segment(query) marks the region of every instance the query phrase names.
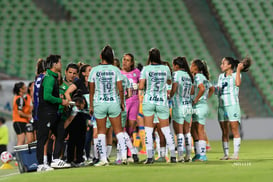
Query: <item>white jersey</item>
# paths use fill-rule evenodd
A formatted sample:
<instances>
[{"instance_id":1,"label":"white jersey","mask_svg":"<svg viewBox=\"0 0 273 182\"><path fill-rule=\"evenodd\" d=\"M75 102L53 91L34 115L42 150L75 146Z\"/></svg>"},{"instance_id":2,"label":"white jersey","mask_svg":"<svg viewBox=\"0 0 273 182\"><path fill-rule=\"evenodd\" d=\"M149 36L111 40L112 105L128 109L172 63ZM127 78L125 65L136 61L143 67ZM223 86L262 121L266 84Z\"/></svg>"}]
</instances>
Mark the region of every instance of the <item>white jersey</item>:
<instances>
[{"instance_id":1,"label":"white jersey","mask_svg":"<svg viewBox=\"0 0 273 182\"><path fill-rule=\"evenodd\" d=\"M239 87L237 87L235 83L236 77L236 73L232 73L232 75L226 76L225 73L223 73L219 75L218 82L218 90L219 106L224 106L235 105L239 103L239 97L238 99L239 91ZM241 78L241 75L240 76Z\"/></svg>"}]
</instances>

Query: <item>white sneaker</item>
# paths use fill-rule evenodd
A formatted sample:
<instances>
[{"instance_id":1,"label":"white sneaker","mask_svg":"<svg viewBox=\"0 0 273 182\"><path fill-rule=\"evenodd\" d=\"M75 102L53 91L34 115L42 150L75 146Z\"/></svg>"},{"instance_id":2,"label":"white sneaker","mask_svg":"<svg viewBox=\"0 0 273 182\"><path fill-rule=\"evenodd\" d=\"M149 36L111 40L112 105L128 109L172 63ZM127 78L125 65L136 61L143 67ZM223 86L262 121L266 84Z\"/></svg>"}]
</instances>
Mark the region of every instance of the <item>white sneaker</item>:
<instances>
[{"instance_id":1,"label":"white sneaker","mask_svg":"<svg viewBox=\"0 0 273 182\"><path fill-rule=\"evenodd\" d=\"M122 164L124 165L128 165L129 164L127 159L122 159Z\"/></svg>"},{"instance_id":2,"label":"white sneaker","mask_svg":"<svg viewBox=\"0 0 273 182\"><path fill-rule=\"evenodd\" d=\"M59 168L57 169L64 168L70 168L71 166L71 164L67 163L64 161L60 159L54 159L51 163L51 167L54 168Z\"/></svg>"},{"instance_id":3,"label":"white sneaker","mask_svg":"<svg viewBox=\"0 0 273 182\"><path fill-rule=\"evenodd\" d=\"M220 160L229 160L229 156L228 155L224 155L221 159L220 157Z\"/></svg>"},{"instance_id":4,"label":"white sneaker","mask_svg":"<svg viewBox=\"0 0 273 182\"><path fill-rule=\"evenodd\" d=\"M239 159L238 155L234 154L232 156L227 159L230 160L239 160Z\"/></svg>"},{"instance_id":5,"label":"white sneaker","mask_svg":"<svg viewBox=\"0 0 273 182\"><path fill-rule=\"evenodd\" d=\"M183 156L179 156L177 161L183 163L184 161L184 157Z\"/></svg>"},{"instance_id":6,"label":"white sneaker","mask_svg":"<svg viewBox=\"0 0 273 182\"><path fill-rule=\"evenodd\" d=\"M101 161L101 159L98 163L94 164L95 167L106 166L108 166L110 164L106 161Z\"/></svg>"},{"instance_id":7,"label":"white sneaker","mask_svg":"<svg viewBox=\"0 0 273 182\"><path fill-rule=\"evenodd\" d=\"M53 171L54 169L50 167L50 166L46 164L41 164L43 165L38 165L37 172L49 171Z\"/></svg>"},{"instance_id":8,"label":"white sneaker","mask_svg":"<svg viewBox=\"0 0 273 182\"><path fill-rule=\"evenodd\" d=\"M184 162L192 162L192 159L190 155L186 155L184 158Z\"/></svg>"},{"instance_id":9,"label":"white sneaker","mask_svg":"<svg viewBox=\"0 0 273 182\"><path fill-rule=\"evenodd\" d=\"M132 157L128 157L130 158L127 158L127 161L131 163L134 163L134 161Z\"/></svg>"}]
</instances>

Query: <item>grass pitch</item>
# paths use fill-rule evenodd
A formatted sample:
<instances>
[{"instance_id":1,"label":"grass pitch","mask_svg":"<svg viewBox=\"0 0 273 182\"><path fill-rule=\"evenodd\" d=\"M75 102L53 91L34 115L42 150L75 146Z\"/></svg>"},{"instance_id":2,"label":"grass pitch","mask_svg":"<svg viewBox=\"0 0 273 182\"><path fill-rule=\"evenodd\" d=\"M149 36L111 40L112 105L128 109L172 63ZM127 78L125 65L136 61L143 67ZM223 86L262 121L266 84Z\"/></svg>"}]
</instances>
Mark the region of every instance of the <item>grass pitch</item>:
<instances>
[{"instance_id":1,"label":"grass pitch","mask_svg":"<svg viewBox=\"0 0 273 182\"><path fill-rule=\"evenodd\" d=\"M212 141L211 144L212 150L207 153L209 162L176 163L178 164L164 163L154 163L153 165L135 164L130 164L127 166L117 166L113 164L106 167L87 167L56 170L48 172L38 173L34 172L30 173L19 174L17 169L7 170L0 170L0 181L10 182L12 181L29 182L33 181L38 182L71 182L69 181L84 182L88 181L97 182L118 182L143 182L145 181L154 182L197 181L223 182L240 181L254 181L256 182L273 181L273 140L261 140L257 141L242 141L240 153L240 159L237 161L220 161L219 158L223 156L221 142L217 141ZM230 145L230 153L232 154L233 149L231 140ZM145 159L146 156L140 155L141 159ZM113 154L112 160L113 162L115 158Z\"/></svg>"}]
</instances>

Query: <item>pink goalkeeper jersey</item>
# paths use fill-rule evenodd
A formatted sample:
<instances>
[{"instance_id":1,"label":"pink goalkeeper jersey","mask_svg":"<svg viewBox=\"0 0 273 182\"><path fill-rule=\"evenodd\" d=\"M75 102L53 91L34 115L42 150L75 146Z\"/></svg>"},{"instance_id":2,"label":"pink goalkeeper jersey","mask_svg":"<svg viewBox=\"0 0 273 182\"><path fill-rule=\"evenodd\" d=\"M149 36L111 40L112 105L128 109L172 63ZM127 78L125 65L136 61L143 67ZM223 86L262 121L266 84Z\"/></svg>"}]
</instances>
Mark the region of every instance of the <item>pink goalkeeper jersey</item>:
<instances>
[{"instance_id":1,"label":"pink goalkeeper jersey","mask_svg":"<svg viewBox=\"0 0 273 182\"><path fill-rule=\"evenodd\" d=\"M132 97L131 97L125 101L128 102L134 102L138 101L138 86L140 75L140 71L136 68L134 69L133 70L129 72L124 72L126 71L121 70L121 73L127 77L130 83L130 87L132 90Z\"/></svg>"}]
</instances>

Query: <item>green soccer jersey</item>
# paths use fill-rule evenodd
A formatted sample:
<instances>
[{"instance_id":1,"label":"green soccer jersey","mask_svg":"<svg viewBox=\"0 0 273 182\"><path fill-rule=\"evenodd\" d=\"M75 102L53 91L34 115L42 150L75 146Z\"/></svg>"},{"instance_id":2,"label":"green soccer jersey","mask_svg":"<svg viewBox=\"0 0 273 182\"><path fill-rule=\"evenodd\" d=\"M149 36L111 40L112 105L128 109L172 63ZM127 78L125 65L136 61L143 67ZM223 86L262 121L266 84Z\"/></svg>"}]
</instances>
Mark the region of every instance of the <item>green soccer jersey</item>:
<instances>
[{"instance_id":1,"label":"green soccer jersey","mask_svg":"<svg viewBox=\"0 0 273 182\"><path fill-rule=\"evenodd\" d=\"M239 97L238 99L239 91L239 87L237 87L235 83L236 77L236 73L232 73L232 75L226 76L225 73L223 73L219 75L218 82L218 90L219 106L225 106L234 105L239 103Z\"/></svg>"},{"instance_id":2,"label":"green soccer jersey","mask_svg":"<svg viewBox=\"0 0 273 182\"><path fill-rule=\"evenodd\" d=\"M171 80L171 74L168 66L162 65L149 65L144 67L141 73L140 79L145 79L146 81L146 87L143 102L143 104L148 103L159 105L168 106L167 93L167 88L166 86L167 80Z\"/></svg>"},{"instance_id":3,"label":"green soccer jersey","mask_svg":"<svg viewBox=\"0 0 273 182\"><path fill-rule=\"evenodd\" d=\"M198 86L201 84L203 84L205 88L205 92L204 93L199 99L199 101L206 101L208 97L209 89L212 85L211 84L203 74L197 73L194 77L194 95L193 100L195 99L198 94L199 90Z\"/></svg>"},{"instance_id":4,"label":"green soccer jersey","mask_svg":"<svg viewBox=\"0 0 273 182\"><path fill-rule=\"evenodd\" d=\"M92 69L90 74L89 75L88 81L92 83L95 83L95 91L93 99L94 105L98 103L103 103L120 102L119 95L117 88L117 82L122 80L121 74L119 69L116 67L112 65L106 64L108 65L99 65L93 68Z\"/></svg>"},{"instance_id":5,"label":"green soccer jersey","mask_svg":"<svg viewBox=\"0 0 273 182\"><path fill-rule=\"evenodd\" d=\"M65 98L64 94L67 89L68 89L70 85L69 85L65 82L63 82L59 87L59 94L61 95ZM59 109L59 113L63 113L64 111L64 106L60 104L59 107L58 111Z\"/></svg>"},{"instance_id":6,"label":"green soccer jersey","mask_svg":"<svg viewBox=\"0 0 273 182\"><path fill-rule=\"evenodd\" d=\"M177 90L174 94L173 99L173 106L176 107L182 105L186 105L191 104L191 94L190 96L192 84L191 78L187 72L181 70L173 73L173 83L178 83Z\"/></svg>"}]
</instances>

